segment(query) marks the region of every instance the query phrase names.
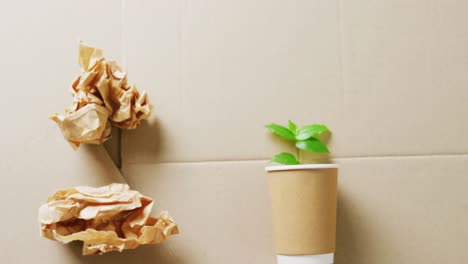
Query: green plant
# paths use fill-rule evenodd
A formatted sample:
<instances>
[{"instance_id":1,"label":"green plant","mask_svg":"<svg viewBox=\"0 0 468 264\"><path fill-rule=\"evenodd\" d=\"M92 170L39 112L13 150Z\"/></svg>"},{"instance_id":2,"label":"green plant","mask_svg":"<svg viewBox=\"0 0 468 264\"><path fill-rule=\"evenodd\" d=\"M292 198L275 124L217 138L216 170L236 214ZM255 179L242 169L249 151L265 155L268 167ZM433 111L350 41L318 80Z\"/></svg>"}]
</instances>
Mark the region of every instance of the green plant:
<instances>
[{"instance_id":1,"label":"green plant","mask_svg":"<svg viewBox=\"0 0 468 264\"><path fill-rule=\"evenodd\" d=\"M287 152L283 152L272 157L271 161L282 164L290 165L301 164L300 151L302 150L307 152L320 153L329 153L327 146L318 137L329 130L325 125L319 124L307 125L300 128L290 120L288 122L288 127L283 126L273 123L266 125L265 127L275 134L287 140L294 142L297 156Z\"/></svg>"}]
</instances>

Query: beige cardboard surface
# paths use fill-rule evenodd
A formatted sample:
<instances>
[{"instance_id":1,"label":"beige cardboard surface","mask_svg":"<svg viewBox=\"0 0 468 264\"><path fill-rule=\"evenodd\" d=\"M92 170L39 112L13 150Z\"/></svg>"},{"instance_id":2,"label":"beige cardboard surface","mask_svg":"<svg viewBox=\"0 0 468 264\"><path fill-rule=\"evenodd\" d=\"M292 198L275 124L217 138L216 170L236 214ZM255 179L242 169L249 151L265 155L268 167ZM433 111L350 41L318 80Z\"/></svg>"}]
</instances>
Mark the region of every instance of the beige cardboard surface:
<instances>
[{"instance_id":1,"label":"beige cardboard surface","mask_svg":"<svg viewBox=\"0 0 468 264\"><path fill-rule=\"evenodd\" d=\"M467 173L468 167L468 156L462 156L430 157L358 159L343 161L340 170L338 205L337 246L336 264L357 263L363 264L380 263L385 264L398 263L468 263L468 255L465 249L465 242L468 238L468 230L465 225L468 219L466 187L468 183Z\"/></svg>"},{"instance_id":2,"label":"beige cardboard surface","mask_svg":"<svg viewBox=\"0 0 468 264\"><path fill-rule=\"evenodd\" d=\"M120 150L121 131L118 127L113 127L111 133L113 136L103 144L103 145L109 154L114 163L119 169L121 166L121 155Z\"/></svg>"},{"instance_id":3,"label":"beige cardboard surface","mask_svg":"<svg viewBox=\"0 0 468 264\"><path fill-rule=\"evenodd\" d=\"M403 156L393 157L343 159L339 189L336 264L467 263L466 242L468 238L466 185L467 153L467 51L466 2L460 1L334 1L154 1L123 1L126 10L121 9L121 1L43 1L19 0L5 2L0 9L0 64L3 98L0 108L3 112L0 155L0 171L3 185L0 223L4 228L0 241L0 263L198 263L274 263L271 215L262 161L286 147L272 138L262 125L269 122L285 122L289 117L298 123L324 122L335 132L330 148L336 156ZM104 48L109 57L128 63L128 75L140 88L148 91L155 106L155 117L138 130L123 135L122 153L125 172L132 187L155 199L157 208L171 210L185 235L160 247L145 247L119 254L82 258L79 244L68 247L40 238L36 219L38 207L50 193L57 189L81 184L102 185L115 178L116 170L101 148L86 147L74 152L64 141L55 124L46 118L49 114L68 106L70 98L67 90L76 72L76 44L79 38ZM210 163L206 160L245 160L241 162ZM113 157L119 159L118 150L113 149ZM181 161L202 161L198 163L176 163ZM161 161L171 162L163 165L153 164ZM208 233L200 237L202 227Z\"/></svg>"},{"instance_id":4,"label":"beige cardboard surface","mask_svg":"<svg viewBox=\"0 0 468 264\"><path fill-rule=\"evenodd\" d=\"M468 156L435 156L429 157L362 158L337 160L340 165L338 195L336 264L413 264L464 263L468 261L468 255L465 250L465 242L468 238L468 229L464 226L468 220L466 187L468 183L466 172L468 168ZM263 170L265 162L186 163L157 165L151 164L130 165L126 169L129 183L148 195L158 195L160 209L169 208L180 226L184 239L170 239L160 253L162 263L259 263L270 264L275 262L267 177ZM177 187L177 192L168 191Z\"/></svg>"},{"instance_id":5,"label":"beige cardboard surface","mask_svg":"<svg viewBox=\"0 0 468 264\"><path fill-rule=\"evenodd\" d=\"M122 154L125 162L194 161L237 159L264 159L276 151L285 148L284 144L275 145L263 125L272 122L287 122L289 117L300 123L309 122L325 122L338 133L340 87L338 27L336 2L330 1L235 1L173 1L169 3L161 1L127 1L125 16L127 35L126 42L129 74L139 81L138 86L147 90L155 107L154 116L148 125L137 130L123 133ZM310 101L315 93L320 93L321 100ZM238 138L244 138L243 144L238 144ZM287 106L288 111L280 110ZM229 147L229 151L221 150Z\"/></svg>"},{"instance_id":6,"label":"beige cardboard surface","mask_svg":"<svg viewBox=\"0 0 468 264\"><path fill-rule=\"evenodd\" d=\"M143 193L158 194L156 206L163 210L169 208L172 216L176 219L181 235L168 240L163 246L163 250L159 252L159 263L175 264L184 263L214 263L261 263L270 264L275 263L275 257L272 233L270 203L267 176L263 169L263 162L239 162L237 163L199 163L155 165L151 164L126 167L125 173L128 177L128 183Z\"/></svg>"},{"instance_id":7,"label":"beige cardboard surface","mask_svg":"<svg viewBox=\"0 0 468 264\"><path fill-rule=\"evenodd\" d=\"M263 124L273 122L286 123L289 118L300 124L312 122L325 122L334 133L330 148L339 157L467 153L468 141L463 139L468 130L464 115L468 110L468 80L465 74L468 70L468 28L464 27L468 3L456 1L374 1L243 1L165 1L127 1L125 16L127 35L126 42L129 72L143 89L147 89L156 107L155 115L149 125L135 131L124 132L122 154L126 162L155 162L266 159L275 153L285 149L284 144L272 144L272 139L266 130L262 131Z\"/></svg>"},{"instance_id":8,"label":"beige cardboard surface","mask_svg":"<svg viewBox=\"0 0 468 264\"><path fill-rule=\"evenodd\" d=\"M48 119L49 114L70 104L70 96L68 92L70 81L76 73L76 45L79 37L101 43L113 57L118 58L120 34L120 5L113 5L114 1L82 1L78 4L65 1L30 1L22 0L3 2L0 11L0 33L2 41L0 47L0 64L3 98L0 108L2 115L0 158L0 173L2 180L0 225L4 227L0 241L0 263L90 263L110 263L111 258L99 259L90 258L85 260L81 257L80 245L69 247L41 238L37 219L39 207L53 191L59 188L88 184L96 186L123 180L102 147L87 147L75 152L67 145L55 124ZM109 15L106 19L102 19L102 13ZM120 259L114 258L112 263L116 263Z\"/></svg>"},{"instance_id":9,"label":"beige cardboard surface","mask_svg":"<svg viewBox=\"0 0 468 264\"><path fill-rule=\"evenodd\" d=\"M310 169L308 170L298 170L272 171L268 172L269 186L271 201L273 229L276 253L282 255L309 255L331 253L335 252L336 244L336 220L338 169Z\"/></svg>"},{"instance_id":10,"label":"beige cardboard surface","mask_svg":"<svg viewBox=\"0 0 468 264\"><path fill-rule=\"evenodd\" d=\"M465 14L468 9L468 1L413 1L397 0L378 2L365 0L356 2L343 1L340 9L342 34L343 86L343 97L342 107L347 110L340 119L347 131L334 131L341 134L339 144L354 145L349 142L359 142L354 148L359 156L386 154L397 155L412 154L467 153L467 146L464 138L468 128L464 116L468 109L467 101L468 97L467 82L468 58L468 28L462 27L466 20ZM373 125L367 133L354 128L354 124ZM430 143L434 138L438 138L437 143ZM397 129L389 129L397 125Z\"/></svg>"}]
</instances>

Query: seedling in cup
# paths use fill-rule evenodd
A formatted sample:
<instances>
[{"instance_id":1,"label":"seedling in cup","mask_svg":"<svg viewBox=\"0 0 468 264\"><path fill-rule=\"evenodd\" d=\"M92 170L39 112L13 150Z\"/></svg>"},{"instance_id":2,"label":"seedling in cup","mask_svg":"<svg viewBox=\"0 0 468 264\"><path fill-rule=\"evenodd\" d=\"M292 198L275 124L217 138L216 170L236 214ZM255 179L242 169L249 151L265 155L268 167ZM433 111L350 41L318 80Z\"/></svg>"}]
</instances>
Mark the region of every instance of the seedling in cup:
<instances>
[{"instance_id":1,"label":"seedling in cup","mask_svg":"<svg viewBox=\"0 0 468 264\"><path fill-rule=\"evenodd\" d=\"M300 152L303 151L314 153L330 153L325 143L321 141L320 136L324 133L330 131L324 124L318 124L306 125L299 128L295 123L289 120L287 127L273 123L266 125L265 127L275 134L295 144L296 152L296 157L293 153L283 152L272 157L271 162L288 165L294 165L301 164Z\"/></svg>"}]
</instances>

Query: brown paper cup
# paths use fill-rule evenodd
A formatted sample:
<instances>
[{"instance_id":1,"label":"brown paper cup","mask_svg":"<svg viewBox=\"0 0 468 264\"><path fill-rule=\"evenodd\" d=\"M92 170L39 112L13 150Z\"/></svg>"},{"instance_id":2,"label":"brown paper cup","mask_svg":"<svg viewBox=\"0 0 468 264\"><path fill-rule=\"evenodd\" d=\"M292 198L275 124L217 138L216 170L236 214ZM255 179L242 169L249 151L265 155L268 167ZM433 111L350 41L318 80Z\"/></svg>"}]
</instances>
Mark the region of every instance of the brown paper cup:
<instances>
[{"instance_id":1,"label":"brown paper cup","mask_svg":"<svg viewBox=\"0 0 468 264\"><path fill-rule=\"evenodd\" d=\"M272 212L276 253L280 255L310 255L331 253L335 252L336 232L337 177L339 167L335 164L312 164L308 165L275 166L267 167L272 207Z\"/></svg>"}]
</instances>

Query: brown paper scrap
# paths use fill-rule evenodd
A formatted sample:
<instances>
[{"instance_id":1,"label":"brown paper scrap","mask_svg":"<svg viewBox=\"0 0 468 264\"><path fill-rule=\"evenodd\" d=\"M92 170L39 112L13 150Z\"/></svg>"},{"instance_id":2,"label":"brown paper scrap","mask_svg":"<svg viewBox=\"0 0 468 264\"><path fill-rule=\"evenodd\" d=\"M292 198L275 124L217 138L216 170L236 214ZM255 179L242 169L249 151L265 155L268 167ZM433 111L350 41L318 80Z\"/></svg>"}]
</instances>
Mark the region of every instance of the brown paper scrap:
<instances>
[{"instance_id":1,"label":"brown paper scrap","mask_svg":"<svg viewBox=\"0 0 468 264\"><path fill-rule=\"evenodd\" d=\"M41 227L41 235L49 239L59 241L65 244L75 240L83 241L83 255L100 254L112 251L122 251L126 249L132 249L144 244L158 244L164 242L168 237L179 233L177 224L169 217L168 212L162 212L157 218L149 216L153 205L153 200L129 188L126 184L113 183L109 185L97 188L82 186L57 191L49 198L47 203L42 205L39 209L39 220Z\"/></svg>"},{"instance_id":2,"label":"brown paper scrap","mask_svg":"<svg viewBox=\"0 0 468 264\"><path fill-rule=\"evenodd\" d=\"M65 139L67 139L74 149L78 148L80 143L95 144L101 144L110 137L110 125L109 121L118 127L128 129L134 129L140 124L141 120L147 119L151 115L153 107L149 102L146 92L139 92L134 85L128 85L126 73L122 71L115 61L105 59L101 50L87 45L80 41L79 50L78 63L81 69L81 73L75 80L72 85L73 104L65 111L65 115L52 114L51 117L59 126Z\"/></svg>"}]
</instances>

